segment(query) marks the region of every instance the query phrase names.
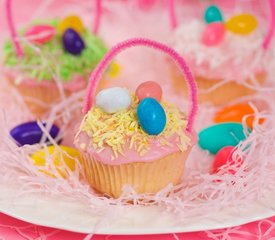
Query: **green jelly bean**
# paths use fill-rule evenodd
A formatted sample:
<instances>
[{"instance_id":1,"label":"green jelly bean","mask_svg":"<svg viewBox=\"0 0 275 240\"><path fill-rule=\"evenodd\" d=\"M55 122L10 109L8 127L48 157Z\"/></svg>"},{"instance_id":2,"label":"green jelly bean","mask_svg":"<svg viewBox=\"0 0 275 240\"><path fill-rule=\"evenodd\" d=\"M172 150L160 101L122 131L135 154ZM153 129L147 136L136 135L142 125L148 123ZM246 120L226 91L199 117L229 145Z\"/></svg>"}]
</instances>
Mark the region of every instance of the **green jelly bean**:
<instances>
[{"instance_id":1,"label":"green jelly bean","mask_svg":"<svg viewBox=\"0 0 275 240\"><path fill-rule=\"evenodd\" d=\"M240 141L245 140L247 136L245 135L244 131L245 131L241 123L238 123L233 122L229 123L224 123L216 124L206 128L199 132L199 141L198 143L201 148L205 150L208 150L210 153L215 154L221 149L226 146L234 146L238 145ZM248 129L248 132L250 132L250 129Z\"/></svg>"},{"instance_id":2,"label":"green jelly bean","mask_svg":"<svg viewBox=\"0 0 275 240\"><path fill-rule=\"evenodd\" d=\"M223 22L223 17L221 12L219 8L215 5L211 5L207 7L205 11L204 18L205 22L209 24L213 22Z\"/></svg>"}]
</instances>

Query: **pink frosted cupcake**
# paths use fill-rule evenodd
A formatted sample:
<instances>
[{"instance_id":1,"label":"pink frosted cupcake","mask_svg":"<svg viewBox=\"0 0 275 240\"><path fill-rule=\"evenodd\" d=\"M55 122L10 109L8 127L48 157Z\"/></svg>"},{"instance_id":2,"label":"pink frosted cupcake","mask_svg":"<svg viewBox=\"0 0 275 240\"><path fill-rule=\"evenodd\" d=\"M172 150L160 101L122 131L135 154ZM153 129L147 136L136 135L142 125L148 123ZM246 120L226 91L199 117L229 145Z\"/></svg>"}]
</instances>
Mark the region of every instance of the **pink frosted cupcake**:
<instances>
[{"instance_id":1,"label":"pink frosted cupcake","mask_svg":"<svg viewBox=\"0 0 275 240\"><path fill-rule=\"evenodd\" d=\"M84 109L85 115L78 133L75 138L75 145L81 153L85 175L91 187L102 193L116 198L120 196L125 185L132 187L137 193L144 193L153 194L170 184L175 185L180 183L188 155L196 139L192 126L197 108L196 97L196 85L190 72L183 59L173 50L168 47L157 42L145 39L132 39L121 43L112 48L95 70L91 76ZM100 77L113 57L123 50L134 46L141 46L152 47L167 54L175 60L181 71L186 77L189 88L191 92L190 96L192 104L190 113L187 117L176 106L163 100L161 88L156 82L147 82L140 85L137 89L135 94L124 88L115 87L103 90L94 96Z\"/></svg>"},{"instance_id":2,"label":"pink frosted cupcake","mask_svg":"<svg viewBox=\"0 0 275 240\"><path fill-rule=\"evenodd\" d=\"M171 44L181 55L185 56L189 64L195 75L199 90L199 102L210 102L217 105L226 103L235 99L255 93L257 88L260 88L265 82L268 64L271 59L270 52L266 51L271 40L265 38L266 32L264 28L258 26L262 20L259 14L248 7L242 12L230 11L228 8L223 17L222 10L217 6L211 5L205 8L204 18L193 17L189 19L176 27L171 40ZM181 87L182 78L176 69L172 66L172 74L174 79L175 89ZM193 8L196 9L199 7L194 5Z\"/></svg>"},{"instance_id":3,"label":"pink frosted cupcake","mask_svg":"<svg viewBox=\"0 0 275 240\"><path fill-rule=\"evenodd\" d=\"M105 44L88 29L83 24L81 20L78 16L68 16L63 19L59 19L44 21L36 21L26 26L17 34L13 25L11 16L10 1L7 1L7 9L8 21L12 38L5 43L3 51L3 67L6 78L12 86L16 88L23 98L30 110L35 116L40 117L49 111L51 106L68 96L85 88L87 77L91 68L95 67L107 50Z\"/></svg>"}]
</instances>

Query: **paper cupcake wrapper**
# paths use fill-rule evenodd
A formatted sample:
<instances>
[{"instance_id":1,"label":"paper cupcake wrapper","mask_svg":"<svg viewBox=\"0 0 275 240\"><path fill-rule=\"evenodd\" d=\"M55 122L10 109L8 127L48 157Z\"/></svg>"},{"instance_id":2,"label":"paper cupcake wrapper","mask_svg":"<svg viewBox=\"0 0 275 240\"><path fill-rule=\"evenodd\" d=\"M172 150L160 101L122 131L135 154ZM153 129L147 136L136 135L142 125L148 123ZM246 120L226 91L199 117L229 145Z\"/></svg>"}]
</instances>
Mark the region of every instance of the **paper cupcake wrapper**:
<instances>
[{"instance_id":1,"label":"paper cupcake wrapper","mask_svg":"<svg viewBox=\"0 0 275 240\"><path fill-rule=\"evenodd\" d=\"M83 152L81 160L83 165L86 178L91 187L100 192L116 198L120 196L125 185L129 185L138 193L143 193L154 194L156 193L171 183L175 185L181 182L182 175L184 170L187 157L191 147L185 152L177 152L151 162L145 163L139 162L117 165L106 165L95 159L89 154Z\"/></svg>"},{"instance_id":2,"label":"paper cupcake wrapper","mask_svg":"<svg viewBox=\"0 0 275 240\"><path fill-rule=\"evenodd\" d=\"M51 108L52 104L56 103L60 98L60 95L57 89L38 86L32 87L31 88L23 85L19 87L16 89L20 92L29 108L32 113L39 116L44 114Z\"/></svg>"},{"instance_id":3,"label":"paper cupcake wrapper","mask_svg":"<svg viewBox=\"0 0 275 240\"><path fill-rule=\"evenodd\" d=\"M7 79L8 81L20 94L23 97L24 101L29 109L36 117L40 117L42 116L49 111L52 105L56 103L61 99L59 90L55 84L53 84L50 86L40 85L38 84L34 86L29 86L28 84L24 84L24 82L17 84L14 83L13 79ZM64 90L65 97L66 96L70 96L71 92Z\"/></svg>"},{"instance_id":4,"label":"paper cupcake wrapper","mask_svg":"<svg viewBox=\"0 0 275 240\"><path fill-rule=\"evenodd\" d=\"M222 82L218 80L210 80L206 78L199 76L195 76L196 81L198 86L198 98L200 103L206 102L210 102L215 105L222 105L239 98L254 94L256 91L243 85L233 81L228 82L219 86L216 88L213 87ZM182 77L178 72L177 69L172 69L173 87L176 91L184 89L184 95L187 96L188 90L184 84ZM255 77L260 86L265 82L266 74L262 73L260 74L256 74ZM252 84L251 80L247 79L246 82ZM210 90L207 93L206 90Z\"/></svg>"}]
</instances>

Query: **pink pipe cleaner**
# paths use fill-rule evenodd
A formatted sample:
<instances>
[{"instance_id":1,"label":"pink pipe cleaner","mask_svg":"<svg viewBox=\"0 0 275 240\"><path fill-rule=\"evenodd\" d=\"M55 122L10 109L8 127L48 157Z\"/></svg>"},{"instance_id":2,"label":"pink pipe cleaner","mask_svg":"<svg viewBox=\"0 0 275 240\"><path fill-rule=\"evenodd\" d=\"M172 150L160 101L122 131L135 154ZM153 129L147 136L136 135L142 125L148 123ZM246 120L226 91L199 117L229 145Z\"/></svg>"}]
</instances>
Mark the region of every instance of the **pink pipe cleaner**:
<instances>
[{"instance_id":1,"label":"pink pipe cleaner","mask_svg":"<svg viewBox=\"0 0 275 240\"><path fill-rule=\"evenodd\" d=\"M175 29L176 28L178 24L177 25L177 20L175 10L175 0L168 0L168 6L169 14L170 22L172 29Z\"/></svg>"},{"instance_id":2,"label":"pink pipe cleaner","mask_svg":"<svg viewBox=\"0 0 275 240\"><path fill-rule=\"evenodd\" d=\"M275 0L269 0L269 2L271 13L271 20L269 25L269 29L267 34L263 42L263 45L262 45L265 50L267 50L268 49L271 42L272 38L274 34L275 26Z\"/></svg>"},{"instance_id":3,"label":"pink pipe cleaner","mask_svg":"<svg viewBox=\"0 0 275 240\"><path fill-rule=\"evenodd\" d=\"M191 132L193 126L195 115L196 115L198 106L197 101L197 86L192 74L184 59L173 49L163 44L156 41L147 39L139 38L134 38L119 43L110 49L109 51L97 66L90 76L88 88L86 95L83 111L86 114L89 110L93 102L93 98L95 93L96 87L100 80L102 75L115 56L122 51L128 48L139 46L151 47L165 53L171 57L176 63L181 71L184 76L185 74L185 79L188 85L189 91L189 96L191 104L188 117L188 121L186 129L187 132Z\"/></svg>"},{"instance_id":4,"label":"pink pipe cleaner","mask_svg":"<svg viewBox=\"0 0 275 240\"><path fill-rule=\"evenodd\" d=\"M17 41L17 36L16 32L12 18L11 7L11 0L6 0L6 13L7 21L12 40L16 53L17 56L20 57L24 55L22 48L18 40Z\"/></svg>"},{"instance_id":5,"label":"pink pipe cleaner","mask_svg":"<svg viewBox=\"0 0 275 240\"><path fill-rule=\"evenodd\" d=\"M93 32L95 35L98 31L100 23L100 20L102 12L101 0L95 0L95 14L93 26Z\"/></svg>"},{"instance_id":6,"label":"pink pipe cleaner","mask_svg":"<svg viewBox=\"0 0 275 240\"><path fill-rule=\"evenodd\" d=\"M155 3L156 0L138 0L138 5L140 9L147 10L151 8Z\"/></svg>"}]
</instances>

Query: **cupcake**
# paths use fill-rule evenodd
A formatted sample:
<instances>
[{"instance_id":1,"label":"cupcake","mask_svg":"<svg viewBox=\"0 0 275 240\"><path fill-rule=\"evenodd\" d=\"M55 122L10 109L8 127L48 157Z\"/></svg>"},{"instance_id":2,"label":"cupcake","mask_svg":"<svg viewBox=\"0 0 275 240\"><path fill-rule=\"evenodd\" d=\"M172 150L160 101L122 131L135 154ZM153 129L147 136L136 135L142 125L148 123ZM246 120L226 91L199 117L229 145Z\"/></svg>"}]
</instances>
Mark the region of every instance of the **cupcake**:
<instances>
[{"instance_id":1,"label":"cupcake","mask_svg":"<svg viewBox=\"0 0 275 240\"><path fill-rule=\"evenodd\" d=\"M131 39L114 46L94 71L91 76L84 109L85 116L83 120L74 142L81 154L81 160L86 178L91 187L99 192L117 199L123 192L123 186L130 186L136 193L154 194L170 184L175 185L180 183L185 167L185 163L196 138L192 127L196 110L196 85L190 72L184 61L175 51L164 45L148 39ZM191 110L188 117L174 105L164 100L161 88L158 83L152 81L141 84L134 93L127 89L118 87L105 89L101 91L94 97L99 80L104 70L114 56L124 49L134 46L143 46L152 47L165 53L175 59L181 70L186 77L191 91Z\"/></svg>"},{"instance_id":2,"label":"cupcake","mask_svg":"<svg viewBox=\"0 0 275 240\"><path fill-rule=\"evenodd\" d=\"M37 21L30 24L19 31L20 41L17 42L21 49L21 56L18 55L11 39L5 42L3 51L4 55L3 64L5 77L12 86L18 90L32 113L37 117L41 117L50 110L51 106L59 102L66 97L83 89L86 87L86 80L91 67L94 68L107 51L106 47L102 40L96 36L88 29L84 27L80 18L76 16L69 16L63 19L57 19L50 21Z\"/></svg>"},{"instance_id":3,"label":"cupcake","mask_svg":"<svg viewBox=\"0 0 275 240\"><path fill-rule=\"evenodd\" d=\"M253 13L245 13L237 14L230 12L225 18L219 8L213 4L205 8L204 19L192 18L180 25L175 29L172 37L171 44L181 55L185 56L189 64L195 75L199 90L198 97L200 102L209 102L215 105L221 105L244 96L247 96L255 93L257 88L260 88L265 82L267 71L267 64L270 59L268 52L263 47L265 30L257 25L261 16L254 17ZM176 90L182 87L182 78L176 69L172 65L171 70Z\"/></svg>"}]
</instances>

